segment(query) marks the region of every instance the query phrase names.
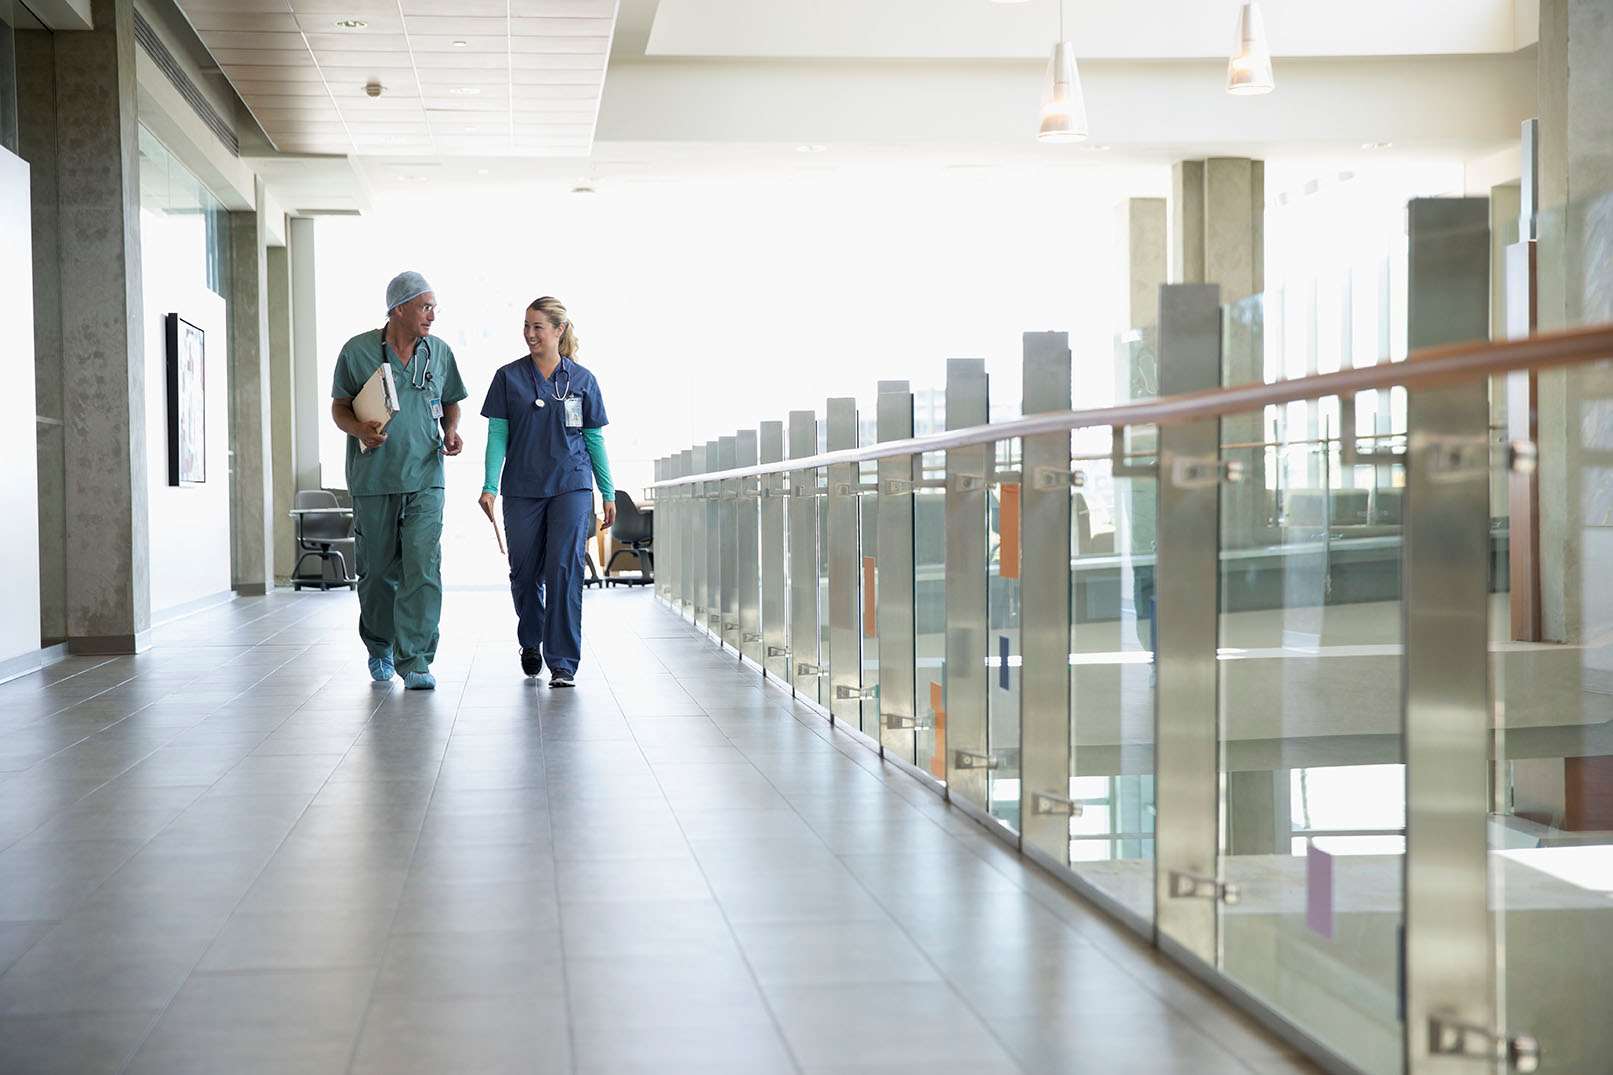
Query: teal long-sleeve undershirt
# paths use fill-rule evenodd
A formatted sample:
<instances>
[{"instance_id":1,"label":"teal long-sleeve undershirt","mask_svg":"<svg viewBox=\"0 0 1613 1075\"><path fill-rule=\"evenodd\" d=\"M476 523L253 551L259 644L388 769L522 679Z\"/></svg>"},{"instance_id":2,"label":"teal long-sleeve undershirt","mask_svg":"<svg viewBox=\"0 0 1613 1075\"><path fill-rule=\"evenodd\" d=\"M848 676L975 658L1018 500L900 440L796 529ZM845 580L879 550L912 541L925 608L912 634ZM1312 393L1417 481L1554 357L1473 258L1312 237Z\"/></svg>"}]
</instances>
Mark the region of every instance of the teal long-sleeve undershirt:
<instances>
[{"instance_id":1,"label":"teal long-sleeve undershirt","mask_svg":"<svg viewBox=\"0 0 1613 1075\"><path fill-rule=\"evenodd\" d=\"M488 437L484 458L484 491L498 494L500 487L500 480L508 446L509 428L508 419L489 419ZM603 504L614 504L614 487L601 428L585 428L582 433Z\"/></svg>"}]
</instances>

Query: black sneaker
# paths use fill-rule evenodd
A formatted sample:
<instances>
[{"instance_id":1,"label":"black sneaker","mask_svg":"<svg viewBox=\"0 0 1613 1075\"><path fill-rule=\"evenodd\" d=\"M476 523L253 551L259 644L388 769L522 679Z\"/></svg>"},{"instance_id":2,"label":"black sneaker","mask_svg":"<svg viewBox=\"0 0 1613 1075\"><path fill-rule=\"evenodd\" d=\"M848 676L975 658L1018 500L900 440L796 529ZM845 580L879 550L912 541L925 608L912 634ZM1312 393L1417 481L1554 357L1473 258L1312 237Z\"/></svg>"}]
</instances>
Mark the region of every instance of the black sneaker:
<instances>
[{"instance_id":1,"label":"black sneaker","mask_svg":"<svg viewBox=\"0 0 1613 1075\"><path fill-rule=\"evenodd\" d=\"M574 680L572 675L568 673L555 671L551 675L549 684L551 688L570 688L575 686Z\"/></svg>"},{"instance_id":2,"label":"black sneaker","mask_svg":"<svg viewBox=\"0 0 1613 1075\"><path fill-rule=\"evenodd\" d=\"M520 652L521 666L524 674L529 677L535 677L543 671L543 663L540 649L535 647L523 647Z\"/></svg>"}]
</instances>

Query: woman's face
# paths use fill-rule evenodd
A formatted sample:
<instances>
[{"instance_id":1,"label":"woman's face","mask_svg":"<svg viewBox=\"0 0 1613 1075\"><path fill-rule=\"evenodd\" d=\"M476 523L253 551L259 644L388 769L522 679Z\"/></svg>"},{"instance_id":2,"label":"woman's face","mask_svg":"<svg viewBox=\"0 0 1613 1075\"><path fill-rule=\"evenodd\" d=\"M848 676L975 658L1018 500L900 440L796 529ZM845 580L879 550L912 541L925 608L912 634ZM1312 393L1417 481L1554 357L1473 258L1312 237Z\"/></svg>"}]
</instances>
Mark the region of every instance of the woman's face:
<instances>
[{"instance_id":1,"label":"woman's face","mask_svg":"<svg viewBox=\"0 0 1613 1075\"><path fill-rule=\"evenodd\" d=\"M535 356L542 354L554 355L558 353L558 347L562 332L551 324L546 315L539 311L528 309L525 316L524 335L531 354Z\"/></svg>"}]
</instances>

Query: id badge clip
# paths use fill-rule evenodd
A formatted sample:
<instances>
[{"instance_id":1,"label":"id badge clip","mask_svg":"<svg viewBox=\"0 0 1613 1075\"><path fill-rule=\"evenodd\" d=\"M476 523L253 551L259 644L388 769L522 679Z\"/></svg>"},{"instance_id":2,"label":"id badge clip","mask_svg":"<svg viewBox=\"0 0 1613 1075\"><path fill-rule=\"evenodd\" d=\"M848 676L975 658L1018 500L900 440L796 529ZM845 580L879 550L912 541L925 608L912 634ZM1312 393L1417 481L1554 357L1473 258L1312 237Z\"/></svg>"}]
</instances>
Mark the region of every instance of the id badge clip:
<instances>
[{"instance_id":1,"label":"id badge clip","mask_svg":"<svg viewBox=\"0 0 1613 1075\"><path fill-rule=\"evenodd\" d=\"M582 403L580 398L571 397L564 400L564 420L567 428L582 428Z\"/></svg>"},{"instance_id":2,"label":"id badge clip","mask_svg":"<svg viewBox=\"0 0 1613 1075\"><path fill-rule=\"evenodd\" d=\"M442 402L440 398L435 398L430 401L430 412L432 420L438 420L442 419L444 412Z\"/></svg>"}]
</instances>

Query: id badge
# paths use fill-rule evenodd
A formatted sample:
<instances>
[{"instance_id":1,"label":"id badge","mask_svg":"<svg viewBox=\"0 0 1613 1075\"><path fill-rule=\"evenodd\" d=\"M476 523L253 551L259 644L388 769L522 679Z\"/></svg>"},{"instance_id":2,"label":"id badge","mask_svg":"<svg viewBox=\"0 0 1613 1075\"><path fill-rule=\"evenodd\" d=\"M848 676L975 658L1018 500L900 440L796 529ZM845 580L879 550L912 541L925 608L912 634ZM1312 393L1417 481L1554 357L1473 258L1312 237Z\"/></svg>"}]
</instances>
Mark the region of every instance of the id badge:
<instances>
[{"instance_id":1,"label":"id badge","mask_svg":"<svg viewBox=\"0 0 1613 1075\"><path fill-rule=\"evenodd\" d=\"M430 412L432 420L441 420L444 413L441 398L431 399L430 406Z\"/></svg>"},{"instance_id":2,"label":"id badge","mask_svg":"<svg viewBox=\"0 0 1613 1075\"><path fill-rule=\"evenodd\" d=\"M564 420L567 428L582 428L582 402L580 398L572 397L564 400Z\"/></svg>"}]
</instances>

